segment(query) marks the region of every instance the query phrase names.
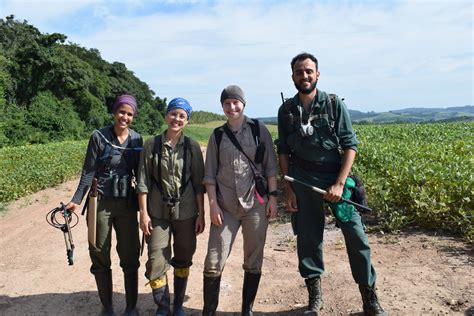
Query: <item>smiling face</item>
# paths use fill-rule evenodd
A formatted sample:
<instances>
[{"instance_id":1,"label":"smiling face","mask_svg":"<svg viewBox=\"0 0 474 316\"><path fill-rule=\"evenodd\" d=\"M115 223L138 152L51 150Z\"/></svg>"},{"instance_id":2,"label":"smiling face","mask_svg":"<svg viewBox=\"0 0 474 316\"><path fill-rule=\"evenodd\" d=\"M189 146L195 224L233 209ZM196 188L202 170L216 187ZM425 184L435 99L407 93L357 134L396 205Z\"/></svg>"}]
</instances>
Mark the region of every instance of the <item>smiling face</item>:
<instances>
[{"instance_id":1,"label":"smiling face","mask_svg":"<svg viewBox=\"0 0 474 316\"><path fill-rule=\"evenodd\" d=\"M292 79L296 88L300 93L305 94L310 94L315 90L318 79L320 74L316 67L315 62L308 58L296 62L293 69Z\"/></svg>"},{"instance_id":2,"label":"smiling face","mask_svg":"<svg viewBox=\"0 0 474 316\"><path fill-rule=\"evenodd\" d=\"M188 123L188 117L186 111L180 108L174 108L167 113L165 117L165 122L167 123L168 129L172 131L177 132L181 131Z\"/></svg>"},{"instance_id":3,"label":"smiling face","mask_svg":"<svg viewBox=\"0 0 474 316\"><path fill-rule=\"evenodd\" d=\"M244 116L243 115L243 111L244 107L243 103L239 100L232 98L227 98L229 99L225 99L222 105L224 113L228 119L229 120L235 120L239 119Z\"/></svg>"},{"instance_id":4,"label":"smiling face","mask_svg":"<svg viewBox=\"0 0 474 316\"><path fill-rule=\"evenodd\" d=\"M115 127L122 129L128 128L129 125L133 122L134 114L133 108L129 105L125 103L122 103L116 110L113 115L114 119L114 123Z\"/></svg>"}]
</instances>

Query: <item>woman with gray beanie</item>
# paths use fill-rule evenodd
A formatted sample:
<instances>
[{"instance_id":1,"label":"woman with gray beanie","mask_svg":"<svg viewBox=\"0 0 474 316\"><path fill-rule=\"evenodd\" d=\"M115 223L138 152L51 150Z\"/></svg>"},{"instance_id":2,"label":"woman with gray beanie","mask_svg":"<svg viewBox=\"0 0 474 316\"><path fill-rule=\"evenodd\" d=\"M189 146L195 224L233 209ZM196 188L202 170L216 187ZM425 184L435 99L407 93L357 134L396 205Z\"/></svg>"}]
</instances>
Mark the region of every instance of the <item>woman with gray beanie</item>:
<instances>
[{"instance_id":1,"label":"woman with gray beanie","mask_svg":"<svg viewBox=\"0 0 474 316\"><path fill-rule=\"evenodd\" d=\"M263 123L245 116L244 111L246 104L245 95L240 87L231 84L222 91L220 99L227 122L222 126L215 129L208 142L205 165L204 181L209 200L211 225L204 271L204 300L203 315L215 315L218 304L221 276L227 259L230 253L238 231L242 227L244 247L244 274L241 315L251 315L260 280L264 248L269 219L277 216L277 179L278 169L276 155L270 133Z\"/></svg>"},{"instance_id":2,"label":"woman with gray beanie","mask_svg":"<svg viewBox=\"0 0 474 316\"><path fill-rule=\"evenodd\" d=\"M138 315L137 309L139 254L140 245L138 232L137 209L138 202L132 186L132 182L137 172L140 152L142 148L143 140L140 134L129 128L137 111L137 104L135 98L130 95L120 95L115 100L112 109L114 124L95 131L90 138L78 187L71 201L67 204L66 208L73 211L77 208L92 185L94 179L97 184L97 205L95 209L88 209L89 244L89 252L92 263L90 270L95 277L100 300L103 306L102 315L114 315L112 295L113 291L110 253L112 228L114 228L117 241L116 247L120 260L120 265L124 274L126 297L126 306L125 315ZM96 221L91 224L94 213Z\"/></svg>"}]
</instances>

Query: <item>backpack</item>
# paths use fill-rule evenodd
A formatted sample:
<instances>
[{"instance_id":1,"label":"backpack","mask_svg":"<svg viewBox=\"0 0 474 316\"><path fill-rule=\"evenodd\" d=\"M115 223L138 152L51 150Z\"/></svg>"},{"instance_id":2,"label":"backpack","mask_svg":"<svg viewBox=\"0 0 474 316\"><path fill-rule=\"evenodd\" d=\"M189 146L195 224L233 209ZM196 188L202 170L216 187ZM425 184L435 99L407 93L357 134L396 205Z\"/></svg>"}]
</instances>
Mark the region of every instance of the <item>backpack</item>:
<instances>
[{"instance_id":1,"label":"backpack","mask_svg":"<svg viewBox=\"0 0 474 316\"><path fill-rule=\"evenodd\" d=\"M368 207L368 204L364 185L359 177L355 175L348 176L353 179L355 183L355 187L351 188L351 195L350 200L361 205ZM359 211L363 210L364 209L359 209Z\"/></svg>"},{"instance_id":2,"label":"backpack","mask_svg":"<svg viewBox=\"0 0 474 316\"><path fill-rule=\"evenodd\" d=\"M153 155L158 155L158 180L153 177L153 181L154 180L161 194L163 195L163 189L161 183L161 160L162 154L161 150L162 146L162 134L159 135L155 136L154 140ZM189 181L186 181L186 169L187 153L187 149L190 148L190 138L184 135L184 141L183 148L184 152L183 157L183 167L182 171L181 180L180 193L179 191L180 197L183 193Z\"/></svg>"}]
</instances>

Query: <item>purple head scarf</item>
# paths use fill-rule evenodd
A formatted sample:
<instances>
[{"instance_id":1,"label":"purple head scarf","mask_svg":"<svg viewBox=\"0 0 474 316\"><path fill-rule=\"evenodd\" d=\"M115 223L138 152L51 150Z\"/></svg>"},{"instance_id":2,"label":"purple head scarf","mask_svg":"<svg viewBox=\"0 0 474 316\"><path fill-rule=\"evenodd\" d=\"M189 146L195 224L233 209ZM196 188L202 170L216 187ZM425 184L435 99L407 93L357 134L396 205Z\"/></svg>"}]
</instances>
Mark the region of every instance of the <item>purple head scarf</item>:
<instances>
[{"instance_id":1,"label":"purple head scarf","mask_svg":"<svg viewBox=\"0 0 474 316\"><path fill-rule=\"evenodd\" d=\"M133 96L129 95L121 95L117 97L113 105L112 112L113 113L115 113L120 106L120 105L125 104L127 104L132 107L134 114L137 112L137 105L136 100Z\"/></svg>"}]
</instances>

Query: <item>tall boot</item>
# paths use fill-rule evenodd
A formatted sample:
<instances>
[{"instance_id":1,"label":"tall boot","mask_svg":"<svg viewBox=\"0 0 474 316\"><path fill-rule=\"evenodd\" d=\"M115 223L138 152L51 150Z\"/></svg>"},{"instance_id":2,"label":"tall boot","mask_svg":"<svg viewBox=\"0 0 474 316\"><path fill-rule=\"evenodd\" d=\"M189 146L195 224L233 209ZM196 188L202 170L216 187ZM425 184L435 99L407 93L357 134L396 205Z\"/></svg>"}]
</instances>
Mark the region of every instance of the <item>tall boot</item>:
<instances>
[{"instance_id":1,"label":"tall boot","mask_svg":"<svg viewBox=\"0 0 474 316\"><path fill-rule=\"evenodd\" d=\"M242 296L242 316L253 316L252 310L254 302L257 292L261 275L261 273L256 274L245 272L244 277L243 289Z\"/></svg>"},{"instance_id":2,"label":"tall boot","mask_svg":"<svg viewBox=\"0 0 474 316\"><path fill-rule=\"evenodd\" d=\"M128 272L124 273L125 290L126 302L126 309L124 315L129 316L139 316L138 309L136 308L138 293L138 269L132 272Z\"/></svg>"},{"instance_id":3,"label":"tall boot","mask_svg":"<svg viewBox=\"0 0 474 316\"><path fill-rule=\"evenodd\" d=\"M115 315L113 308L113 301L112 296L113 292L112 279L112 271L110 270L106 272L94 273L97 286L99 297L101 302L103 306L101 313L101 315L105 315L110 316Z\"/></svg>"},{"instance_id":4,"label":"tall boot","mask_svg":"<svg viewBox=\"0 0 474 316\"><path fill-rule=\"evenodd\" d=\"M315 277L311 278L305 279L306 287L307 287L309 300L308 301L308 310L303 314L313 314L318 315L319 311L322 307L323 301L322 297L321 282L321 278L319 277Z\"/></svg>"},{"instance_id":5,"label":"tall boot","mask_svg":"<svg viewBox=\"0 0 474 316\"><path fill-rule=\"evenodd\" d=\"M215 277L208 277L204 276L203 294L204 304L202 315L205 316L215 316L218 305L220 288L221 276Z\"/></svg>"},{"instance_id":6,"label":"tall boot","mask_svg":"<svg viewBox=\"0 0 474 316\"><path fill-rule=\"evenodd\" d=\"M182 278L175 276L174 279L174 290L173 311L173 316L182 316L186 315L184 312L183 305L184 299L184 295L186 292L186 286L188 283L188 278Z\"/></svg>"},{"instance_id":7,"label":"tall boot","mask_svg":"<svg viewBox=\"0 0 474 316\"><path fill-rule=\"evenodd\" d=\"M170 308L170 296L168 284L166 274L160 278L155 280L149 281L152 288L152 292L154 301L157 306L157 309L155 315L158 316L167 316L171 315Z\"/></svg>"},{"instance_id":8,"label":"tall boot","mask_svg":"<svg viewBox=\"0 0 474 316\"><path fill-rule=\"evenodd\" d=\"M174 291L173 312L173 316L184 316L185 314L183 307L183 306L185 295L188 279L189 272L189 268L187 268L187 273L182 273L179 277L176 273L177 271L175 269L174 282ZM184 269L178 269L181 270L186 270Z\"/></svg>"},{"instance_id":9,"label":"tall boot","mask_svg":"<svg viewBox=\"0 0 474 316\"><path fill-rule=\"evenodd\" d=\"M375 284L371 286L367 286L359 285L359 289L362 297L363 303L363 309L364 315L369 316L388 316L388 313L385 312L382 307L379 303L375 288Z\"/></svg>"}]
</instances>

